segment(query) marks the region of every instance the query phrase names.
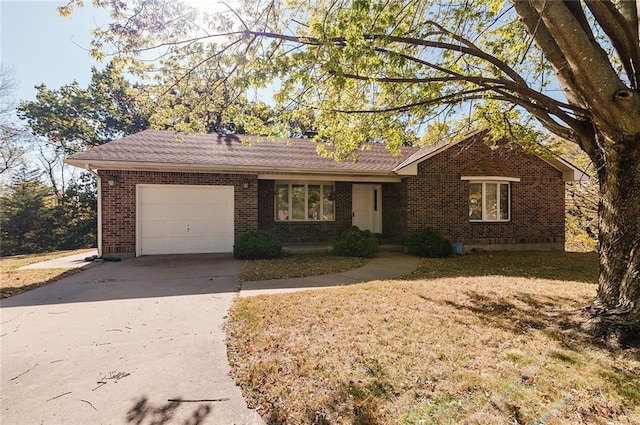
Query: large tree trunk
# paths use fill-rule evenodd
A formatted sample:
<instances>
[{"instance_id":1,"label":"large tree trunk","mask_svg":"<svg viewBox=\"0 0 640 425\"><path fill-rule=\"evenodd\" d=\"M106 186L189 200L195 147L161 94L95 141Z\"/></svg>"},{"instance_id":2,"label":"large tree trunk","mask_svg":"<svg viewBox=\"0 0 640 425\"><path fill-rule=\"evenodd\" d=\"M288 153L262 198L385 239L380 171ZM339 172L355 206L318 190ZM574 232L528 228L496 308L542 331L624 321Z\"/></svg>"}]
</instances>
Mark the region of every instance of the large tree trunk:
<instances>
[{"instance_id":1,"label":"large tree trunk","mask_svg":"<svg viewBox=\"0 0 640 425\"><path fill-rule=\"evenodd\" d=\"M593 319L591 323L596 334L625 344L640 341L640 135L621 137L614 143L598 144L608 146L601 150L597 158L592 158L598 167L598 174L600 185L599 223L599 255L600 259L599 282L597 296L589 310Z\"/></svg>"}]
</instances>

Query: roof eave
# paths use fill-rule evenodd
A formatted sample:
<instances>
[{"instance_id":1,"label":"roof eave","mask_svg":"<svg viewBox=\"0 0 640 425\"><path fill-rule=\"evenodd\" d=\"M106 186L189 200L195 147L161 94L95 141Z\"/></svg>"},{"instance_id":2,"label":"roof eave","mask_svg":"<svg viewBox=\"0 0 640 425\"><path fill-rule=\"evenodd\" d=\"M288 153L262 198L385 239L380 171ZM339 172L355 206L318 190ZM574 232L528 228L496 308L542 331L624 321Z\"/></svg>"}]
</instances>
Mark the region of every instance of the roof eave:
<instances>
[{"instance_id":1,"label":"roof eave","mask_svg":"<svg viewBox=\"0 0 640 425\"><path fill-rule=\"evenodd\" d=\"M548 157L538 156L553 167L562 172L563 176L563 180L566 182L584 182L590 179L590 176L584 171L575 166L568 161L560 157Z\"/></svg>"},{"instance_id":2,"label":"roof eave","mask_svg":"<svg viewBox=\"0 0 640 425\"><path fill-rule=\"evenodd\" d=\"M80 159L66 158L65 163L76 167L94 171L99 170L120 170L143 171L196 172L248 174L269 175L281 174L324 175L341 175L366 176L388 178L399 181L401 177L391 170L372 170L313 168L301 168L254 166L235 166L231 165L219 166L208 164L170 163L146 162L114 161Z\"/></svg>"}]
</instances>

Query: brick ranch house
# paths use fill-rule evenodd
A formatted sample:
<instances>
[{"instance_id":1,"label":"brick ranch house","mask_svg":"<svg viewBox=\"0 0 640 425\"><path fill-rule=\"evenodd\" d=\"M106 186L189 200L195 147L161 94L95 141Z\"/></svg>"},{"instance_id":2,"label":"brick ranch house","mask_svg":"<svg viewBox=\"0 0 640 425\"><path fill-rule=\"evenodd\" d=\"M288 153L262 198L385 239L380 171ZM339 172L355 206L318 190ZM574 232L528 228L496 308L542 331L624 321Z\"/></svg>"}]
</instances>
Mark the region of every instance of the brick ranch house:
<instances>
[{"instance_id":1,"label":"brick ranch house","mask_svg":"<svg viewBox=\"0 0 640 425\"><path fill-rule=\"evenodd\" d=\"M253 228L272 231L285 243L314 243L335 241L344 230L353 225L379 233L391 242L400 243L419 229L429 226L440 230L445 236L466 249L564 249L565 231L564 182L581 179L582 172L561 158L544 158L505 148L492 149L483 142L481 132L456 143L443 143L423 148L405 147L394 158L383 145L373 145L359 153L359 161L335 162L317 155L315 145L308 139L281 139L259 141L255 136L210 134L180 135L174 132L147 130L68 157L67 164L86 169L98 176L98 250L101 255L121 257L160 254L231 252L236 235Z\"/></svg>"}]
</instances>

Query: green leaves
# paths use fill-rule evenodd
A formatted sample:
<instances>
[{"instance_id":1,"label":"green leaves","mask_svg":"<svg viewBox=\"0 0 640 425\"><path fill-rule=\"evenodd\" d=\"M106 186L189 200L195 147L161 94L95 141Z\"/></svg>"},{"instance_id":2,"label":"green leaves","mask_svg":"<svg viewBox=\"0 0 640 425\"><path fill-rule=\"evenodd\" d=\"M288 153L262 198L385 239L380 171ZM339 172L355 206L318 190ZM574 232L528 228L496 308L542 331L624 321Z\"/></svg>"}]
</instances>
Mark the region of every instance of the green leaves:
<instances>
[{"instance_id":1,"label":"green leaves","mask_svg":"<svg viewBox=\"0 0 640 425\"><path fill-rule=\"evenodd\" d=\"M532 138L531 124L575 141L584 128L583 122L590 117L582 97L576 94L575 73L562 58L550 29L535 8L537 2L490 0L457 3L437 0L409 0L401 2L378 0L324 0L242 1L233 10L206 17L169 0L140 1L99 3L111 9L113 21L108 28L95 30L95 55L104 55L116 49L119 68L125 66L143 75L153 63L155 80L165 91L154 94L157 106L152 123L155 127L202 131L212 131L207 121L214 110L225 110L215 121L230 119L235 113L245 130L262 134L271 132L261 117L240 115L249 89L272 90L278 114L295 114L296 109L313 118L313 125L318 131L317 142L329 141L341 158L371 140L385 141L392 150L400 144L434 141L444 127L478 128L479 124L498 127L493 133ZM563 11L579 21L581 4ZM555 83L554 70L561 78L562 92ZM172 98L174 91L182 99L179 106ZM139 60L153 52L154 57L146 62ZM593 70L581 69L579 75L587 75ZM558 1L553 10L566 7ZM584 27L594 22L577 22Z\"/></svg>"},{"instance_id":2,"label":"green leaves","mask_svg":"<svg viewBox=\"0 0 640 425\"><path fill-rule=\"evenodd\" d=\"M36 135L44 137L52 144L68 153L74 152L105 143L128 134L132 134L148 127L148 122L151 109L151 100L145 90L139 87L132 86L110 65L103 70L92 69L92 81L86 89L81 88L76 81L54 90L48 88L44 85L37 86L38 93L35 101L24 101L18 109L19 116L26 120L32 132Z\"/></svg>"}]
</instances>

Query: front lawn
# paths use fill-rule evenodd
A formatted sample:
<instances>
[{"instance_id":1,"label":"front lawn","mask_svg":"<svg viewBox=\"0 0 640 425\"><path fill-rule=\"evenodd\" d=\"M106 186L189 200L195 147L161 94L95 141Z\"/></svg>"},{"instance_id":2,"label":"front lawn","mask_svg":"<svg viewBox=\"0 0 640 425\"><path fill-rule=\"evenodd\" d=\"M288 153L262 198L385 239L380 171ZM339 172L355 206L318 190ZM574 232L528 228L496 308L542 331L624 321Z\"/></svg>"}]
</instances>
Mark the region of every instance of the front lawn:
<instances>
[{"instance_id":1,"label":"front lawn","mask_svg":"<svg viewBox=\"0 0 640 425\"><path fill-rule=\"evenodd\" d=\"M0 298L6 298L47 284L62 278L78 271L80 269L68 269L64 268L46 269L16 270L19 268L27 265L84 252L90 253L96 249L81 249L70 251L60 251L48 253L20 255L0 258Z\"/></svg>"},{"instance_id":2,"label":"front lawn","mask_svg":"<svg viewBox=\"0 0 640 425\"><path fill-rule=\"evenodd\" d=\"M253 260L246 261L239 279L243 281L252 281L293 278L298 277L316 276L339 273L364 266L370 259L351 257L344 257L327 254L308 254L304 255L293 255L275 259Z\"/></svg>"},{"instance_id":3,"label":"front lawn","mask_svg":"<svg viewBox=\"0 0 640 425\"><path fill-rule=\"evenodd\" d=\"M229 357L233 374L251 406L257 408L267 423L312 424L567 424L640 424L640 353L636 350L616 350L600 345L575 330L575 314L594 296L598 257L587 253L524 253L476 254L444 259L425 259L417 271L404 280L384 281L298 293L236 299L226 326Z\"/></svg>"}]
</instances>

